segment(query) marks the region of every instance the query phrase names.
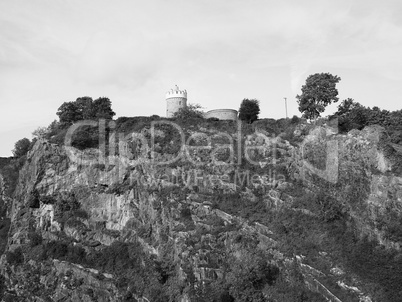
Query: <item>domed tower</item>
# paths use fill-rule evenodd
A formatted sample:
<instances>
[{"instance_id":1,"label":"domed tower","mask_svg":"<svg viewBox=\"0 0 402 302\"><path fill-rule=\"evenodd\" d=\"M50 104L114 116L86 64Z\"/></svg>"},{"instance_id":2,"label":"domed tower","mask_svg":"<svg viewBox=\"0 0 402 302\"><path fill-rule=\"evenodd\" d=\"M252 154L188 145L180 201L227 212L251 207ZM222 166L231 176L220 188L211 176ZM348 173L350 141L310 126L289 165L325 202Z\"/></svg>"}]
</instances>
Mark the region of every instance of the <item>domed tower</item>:
<instances>
[{"instance_id":1,"label":"domed tower","mask_svg":"<svg viewBox=\"0 0 402 302\"><path fill-rule=\"evenodd\" d=\"M166 93L167 108L166 115L168 118L173 117L174 113L175 113L181 108L185 108L187 105L187 91L185 90L179 90L179 86L175 85L175 89L172 89Z\"/></svg>"}]
</instances>

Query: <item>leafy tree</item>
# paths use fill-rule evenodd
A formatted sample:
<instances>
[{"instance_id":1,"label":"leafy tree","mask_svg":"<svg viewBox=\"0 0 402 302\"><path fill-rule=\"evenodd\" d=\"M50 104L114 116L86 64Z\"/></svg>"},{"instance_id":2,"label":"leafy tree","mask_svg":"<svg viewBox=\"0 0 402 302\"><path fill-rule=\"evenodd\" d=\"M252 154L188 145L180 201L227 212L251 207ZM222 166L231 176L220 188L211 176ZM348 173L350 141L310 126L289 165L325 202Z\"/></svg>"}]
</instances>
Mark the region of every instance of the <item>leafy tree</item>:
<instances>
[{"instance_id":1,"label":"leafy tree","mask_svg":"<svg viewBox=\"0 0 402 302\"><path fill-rule=\"evenodd\" d=\"M49 125L47 128L48 130L47 136L50 137L58 132L60 125L60 124L57 120L53 120Z\"/></svg>"},{"instance_id":2,"label":"leafy tree","mask_svg":"<svg viewBox=\"0 0 402 302\"><path fill-rule=\"evenodd\" d=\"M350 112L350 113L340 117L339 122L340 129L350 131L348 130L356 129L360 130L364 128L368 124L369 116L369 109L366 108L362 106L361 107L357 107Z\"/></svg>"},{"instance_id":3,"label":"leafy tree","mask_svg":"<svg viewBox=\"0 0 402 302\"><path fill-rule=\"evenodd\" d=\"M63 126L68 125L70 125L75 122L83 119L82 113L79 108L75 102L64 102L58 109L57 113L56 113L59 117L60 122Z\"/></svg>"},{"instance_id":4,"label":"leafy tree","mask_svg":"<svg viewBox=\"0 0 402 302\"><path fill-rule=\"evenodd\" d=\"M31 144L30 140L28 138L24 138L19 140L15 143L14 149L12 150L14 157L20 158L21 157L25 155L26 155L30 148Z\"/></svg>"},{"instance_id":5,"label":"leafy tree","mask_svg":"<svg viewBox=\"0 0 402 302\"><path fill-rule=\"evenodd\" d=\"M354 99L350 98L348 98L344 100L338 105L338 110L336 113L337 116L343 116L341 115L349 114L351 111L361 107L363 106L359 103L354 101Z\"/></svg>"},{"instance_id":6,"label":"leafy tree","mask_svg":"<svg viewBox=\"0 0 402 302\"><path fill-rule=\"evenodd\" d=\"M81 112L82 118L83 119L85 120L93 118L93 100L91 97L85 96L86 97L81 97L76 99L75 103L79 111Z\"/></svg>"},{"instance_id":7,"label":"leafy tree","mask_svg":"<svg viewBox=\"0 0 402 302\"><path fill-rule=\"evenodd\" d=\"M32 136L36 139L41 139L46 137L49 131L49 127L38 127L37 129L32 132Z\"/></svg>"},{"instance_id":8,"label":"leafy tree","mask_svg":"<svg viewBox=\"0 0 402 302\"><path fill-rule=\"evenodd\" d=\"M259 103L259 101L255 99L243 99L243 100L240 106L239 113L239 118L244 121L246 121L250 124L258 119L258 116L260 112Z\"/></svg>"},{"instance_id":9,"label":"leafy tree","mask_svg":"<svg viewBox=\"0 0 402 302\"><path fill-rule=\"evenodd\" d=\"M204 113L203 113L201 105L197 104L188 104L187 106L183 108L183 107L178 110L178 111L174 113L173 118L186 120L191 119L199 119L204 118Z\"/></svg>"},{"instance_id":10,"label":"leafy tree","mask_svg":"<svg viewBox=\"0 0 402 302\"><path fill-rule=\"evenodd\" d=\"M376 106L371 109L368 122L370 124L376 124L384 126L386 126L389 124L390 112L386 110L382 110L378 107Z\"/></svg>"},{"instance_id":11,"label":"leafy tree","mask_svg":"<svg viewBox=\"0 0 402 302\"><path fill-rule=\"evenodd\" d=\"M97 128L96 127L88 126L83 126L74 132L74 133L72 137L72 146L78 149L83 150L89 148L97 148L99 145L99 133ZM108 135L107 132L106 135Z\"/></svg>"},{"instance_id":12,"label":"leafy tree","mask_svg":"<svg viewBox=\"0 0 402 302\"><path fill-rule=\"evenodd\" d=\"M309 76L306 80L306 84L302 86L302 94L295 97L298 99L299 111L304 115L302 116L310 120L319 117L322 112L324 112L326 106L327 106L333 102L336 102L340 99L336 96L338 95L338 90L336 89L336 85L341 79L340 77L331 75L330 73L317 73Z\"/></svg>"},{"instance_id":13,"label":"leafy tree","mask_svg":"<svg viewBox=\"0 0 402 302\"><path fill-rule=\"evenodd\" d=\"M91 108L91 113L90 118L95 119L102 119L100 118L107 119L112 119L115 114L111 108L111 102L108 98L104 97L101 97L93 101Z\"/></svg>"},{"instance_id":14,"label":"leafy tree","mask_svg":"<svg viewBox=\"0 0 402 302\"><path fill-rule=\"evenodd\" d=\"M111 107L111 101L105 97L101 97L93 101L92 98L86 96L86 97L77 98L77 100L73 102L66 102L61 105L58 109L57 114L59 116L60 122L63 126L68 126L80 120L85 120L90 119L94 120L99 119L112 119L115 114Z\"/></svg>"},{"instance_id":15,"label":"leafy tree","mask_svg":"<svg viewBox=\"0 0 402 302\"><path fill-rule=\"evenodd\" d=\"M338 107L338 111L333 115L338 118L339 126L341 131L349 131L353 129L357 129L360 130L369 125L380 125L387 128L392 132L393 128L391 125L393 123L391 117L396 115L386 110L381 110L380 108L376 107L371 108L363 106L359 103L350 98L343 101Z\"/></svg>"}]
</instances>

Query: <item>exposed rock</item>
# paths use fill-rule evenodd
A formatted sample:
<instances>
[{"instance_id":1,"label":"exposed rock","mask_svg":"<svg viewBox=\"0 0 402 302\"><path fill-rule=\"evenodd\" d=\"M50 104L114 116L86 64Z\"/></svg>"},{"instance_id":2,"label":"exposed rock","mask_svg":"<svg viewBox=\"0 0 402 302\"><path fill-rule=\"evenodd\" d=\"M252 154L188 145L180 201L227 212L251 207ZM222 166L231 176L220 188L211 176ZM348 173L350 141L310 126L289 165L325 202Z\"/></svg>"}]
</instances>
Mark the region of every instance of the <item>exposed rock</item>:
<instances>
[{"instance_id":1,"label":"exposed rock","mask_svg":"<svg viewBox=\"0 0 402 302\"><path fill-rule=\"evenodd\" d=\"M302 143L290 144L285 135L271 136L263 129L245 137L245 147L250 149L249 157L256 159L252 171L262 172L244 185L239 183L238 167L233 164L216 167L212 159L196 170L184 160L171 167L152 164L149 146L138 147L134 153L124 151L118 156L103 157L99 150L89 149L82 151L69 147L62 147L39 140L27 156L27 160L21 171L13 199L7 199L11 205L8 215L12 221L7 244L8 255L1 258L1 273L5 278L6 292L12 297L19 297L34 301L46 301L47 296L53 301L122 301L127 297L149 300L144 292L135 292L129 282L114 272L97 270L95 258L92 267L64 260L70 256L57 248L56 241L82 255L93 255L113 248L116 243L139 244L148 258L138 259L139 267L164 264L171 270L159 279L169 278L177 301L190 301L194 291L201 290L204 285L226 278L230 259L242 260L247 251L260 251L269 255L271 263L287 273L294 263L304 279L304 289L314 292L331 301L341 301L325 282L339 285L347 296L371 301L369 296L354 284L348 285L341 280L348 272L332 264L330 253L320 253L320 260L330 262L326 273L317 269L300 255L294 255L293 259L283 252L284 245L267 222L249 221L247 215L241 216L216 208L223 197L238 198L246 205L260 203L273 214L286 210L315 219L323 214L296 204L299 200L297 194L314 195L325 189L326 193L348 210L348 224L353 222L360 237L368 236L388 249L400 250L400 242L388 234L382 223L391 212L402 217L402 177L392 172L394 163L383 150L383 129L374 127L341 135L330 127L318 127L304 137L307 127L301 126L293 131L298 140L304 139ZM29 207L29 194L35 190L41 195L39 208ZM270 175L272 168L287 175L283 179ZM42 249L54 242L53 258ZM4 200L4 181L0 173L0 200ZM12 258L20 249L23 256L22 263ZM354 203L349 202L357 187L361 188ZM206 155L193 153L195 159L203 160ZM154 154L165 160L174 155ZM304 192L293 192L302 185ZM213 130L205 128L199 130L208 133ZM164 262L169 255L169 266ZM163 138L163 132L157 136Z\"/></svg>"}]
</instances>

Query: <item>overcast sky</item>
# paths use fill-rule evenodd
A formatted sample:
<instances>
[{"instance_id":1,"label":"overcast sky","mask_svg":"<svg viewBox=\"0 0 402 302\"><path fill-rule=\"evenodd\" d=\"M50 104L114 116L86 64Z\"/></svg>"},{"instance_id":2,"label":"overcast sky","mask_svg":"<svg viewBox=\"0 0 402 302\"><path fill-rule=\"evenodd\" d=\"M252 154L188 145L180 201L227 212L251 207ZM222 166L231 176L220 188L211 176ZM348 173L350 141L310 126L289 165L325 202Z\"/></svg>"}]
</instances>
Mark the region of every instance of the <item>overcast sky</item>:
<instances>
[{"instance_id":1,"label":"overcast sky","mask_svg":"<svg viewBox=\"0 0 402 302\"><path fill-rule=\"evenodd\" d=\"M335 1L252 1L223 0L171 1L82 1L40 0L36 1L2 0L0 4L0 103L1 107L0 134L0 156L9 156L16 141L24 137L31 138L31 132L40 126L46 126L57 117L55 113L62 103L84 96L95 98L105 96L111 99L116 116L165 115L165 92L176 84L182 89L188 89L188 103L199 103L207 110L221 108L239 108L242 98L257 98L261 103L261 117L281 118L285 116L284 97L288 99L289 116L299 115L295 98L308 75L319 72L329 72L342 78L338 86L340 99L350 97L367 106L376 106L390 110L402 109L402 1L341 0Z\"/></svg>"}]
</instances>

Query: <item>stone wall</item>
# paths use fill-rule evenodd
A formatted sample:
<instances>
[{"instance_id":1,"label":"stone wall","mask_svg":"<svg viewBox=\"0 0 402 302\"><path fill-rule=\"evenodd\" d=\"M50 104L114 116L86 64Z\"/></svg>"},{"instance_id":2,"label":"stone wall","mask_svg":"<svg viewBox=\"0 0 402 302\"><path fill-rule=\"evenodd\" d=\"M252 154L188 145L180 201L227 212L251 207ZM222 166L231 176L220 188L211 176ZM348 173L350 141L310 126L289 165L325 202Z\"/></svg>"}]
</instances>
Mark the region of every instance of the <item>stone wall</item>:
<instances>
[{"instance_id":1,"label":"stone wall","mask_svg":"<svg viewBox=\"0 0 402 302\"><path fill-rule=\"evenodd\" d=\"M169 118L173 117L174 113L175 113L181 108L185 108L187 105L187 91L185 90L180 90L178 86L176 85L174 89L172 89L167 92L165 97L167 102L167 107L166 116Z\"/></svg>"},{"instance_id":2,"label":"stone wall","mask_svg":"<svg viewBox=\"0 0 402 302\"><path fill-rule=\"evenodd\" d=\"M183 97L172 97L167 99L166 98L167 104L166 117L170 118L173 117L174 113L175 113L181 108L185 108L187 105L187 99Z\"/></svg>"},{"instance_id":3,"label":"stone wall","mask_svg":"<svg viewBox=\"0 0 402 302\"><path fill-rule=\"evenodd\" d=\"M237 116L238 114L237 110L231 109L214 109L216 110L211 110L205 113L205 118L217 118L221 120L237 120Z\"/></svg>"}]
</instances>

